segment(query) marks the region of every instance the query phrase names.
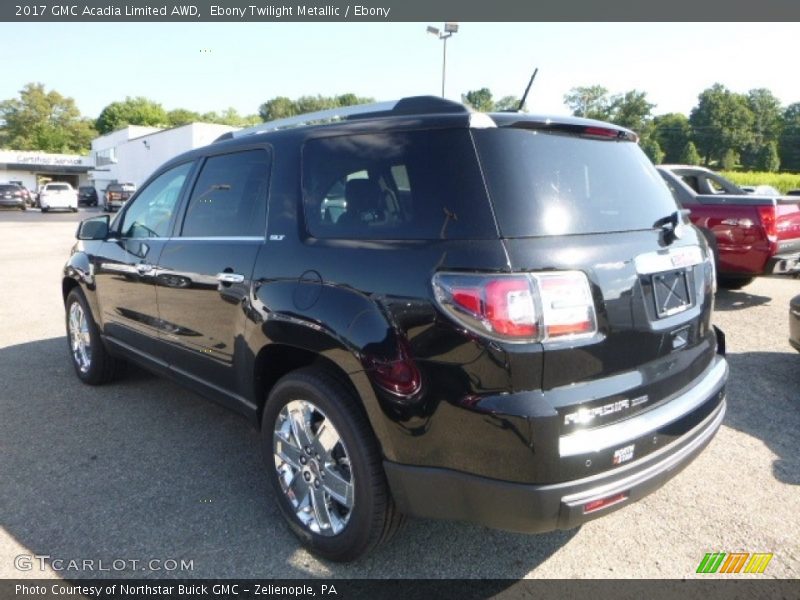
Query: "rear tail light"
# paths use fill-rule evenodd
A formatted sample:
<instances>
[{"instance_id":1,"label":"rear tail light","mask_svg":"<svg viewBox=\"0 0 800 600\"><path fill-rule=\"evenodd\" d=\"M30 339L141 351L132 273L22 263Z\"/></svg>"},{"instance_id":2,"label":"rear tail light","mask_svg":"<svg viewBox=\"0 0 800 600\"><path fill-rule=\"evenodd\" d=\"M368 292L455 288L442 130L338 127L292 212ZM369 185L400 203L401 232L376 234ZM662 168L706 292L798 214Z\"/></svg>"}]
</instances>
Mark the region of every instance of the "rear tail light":
<instances>
[{"instance_id":1,"label":"rear tail light","mask_svg":"<svg viewBox=\"0 0 800 600\"><path fill-rule=\"evenodd\" d=\"M615 129L599 127L593 127L586 127L583 131L585 135L595 136L599 137L610 138L616 138L620 137L620 131Z\"/></svg>"},{"instance_id":2,"label":"rear tail light","mask_svg":"<svg viewBox=\"0 0 800 600\"><path fill-rule=\"evenodd\" d=\"M583 505L583 513L588 514L624 501L628 499L628 494L623 492L589 502Z\"/></svg>"},{"instance_id":3,"label":"rear tail light","mask_svg":"<svg viewBox=\"0 0 800 600\"><path fill-rule=\"evenodd\" d=\"M459 323L480 334L510 342L530 342L589 337L597 332L595 307L586 274L576 271L557 271L553 272L510 275L490 275L439 273L434 276L433 285L436 298L441 307Z\"/></svg>"},{"instance_id":4,"label":"rear tail light","mask_svg":"<svg viewBox=\"0 0 800 600\"><path fill-rule=\"evenodd\" d=\"M757 208L760 220L767 236L768 240L773 241L777 241L777 222L775 206L758 206Z\"/></svg>"}]
</instances>

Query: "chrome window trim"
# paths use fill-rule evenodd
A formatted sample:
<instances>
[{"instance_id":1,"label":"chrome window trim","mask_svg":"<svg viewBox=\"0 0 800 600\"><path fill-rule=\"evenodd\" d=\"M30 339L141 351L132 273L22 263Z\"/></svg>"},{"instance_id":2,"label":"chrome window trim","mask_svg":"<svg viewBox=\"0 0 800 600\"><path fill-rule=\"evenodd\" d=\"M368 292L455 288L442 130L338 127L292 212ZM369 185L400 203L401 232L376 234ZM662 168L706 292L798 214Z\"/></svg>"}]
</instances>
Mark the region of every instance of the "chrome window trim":
<instances>
[{"instance_id":1,"label":"chrome window trim","mask_svg":"<svg viewBox=\"0 0 800 600\"><path fill-rule=\"evenodd\" d=\"M265 236L189 236L185 237L179 236L173 236L168 238L163 238L169 241L175 241L179 240L184 241L265 241Z\"/></svg>"},{"instance_id":2,"label":"chrome window trim","mask_svg":"<svg viewBox=\"0 0 800 600\"><path fill-rule=\"evenodd\" d=\"M191 237L171 236L167 237L157 236L151 237L140 237L142 238L130 237L106 238L105 242L114 242L134 240L141 241L148 240L175 241L179 240L186 241L252 241L266 241L266 236L219 236Z\"/></svg>"},{"instance_id":3,"label":"chrome window trim","mask_svg":"<svg viewBox=\"0 0 800 600\"><path fill-rule=\"evenodd\" d=\"M685 246L647 253L639 255L634 258L634 263L638 274L643 275L652 274L690 267L700 264L704 261L703 253L700 246L694 245L689 246Z\"/></svg>"}]
</instances>

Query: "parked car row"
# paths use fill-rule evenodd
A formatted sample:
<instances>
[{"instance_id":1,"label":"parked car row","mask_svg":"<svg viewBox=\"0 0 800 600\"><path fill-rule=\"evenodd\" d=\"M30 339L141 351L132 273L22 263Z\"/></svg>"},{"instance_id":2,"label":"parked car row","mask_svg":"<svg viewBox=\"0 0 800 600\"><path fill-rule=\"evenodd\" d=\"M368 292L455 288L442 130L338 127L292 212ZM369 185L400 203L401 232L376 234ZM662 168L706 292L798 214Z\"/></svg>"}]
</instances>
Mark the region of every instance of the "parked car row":
<instances>
[{"instance_id":1,"label":"parked car row","mask_svg":"<svg viewBox=\"0 0 800 600\"><path fill-rule=\"evenodd\" d=\"M100 196L95 187L90 185L80 186L76 191L70 183L55 181L43 185L37 193L32 192L17 182L0 183L0 207L25 209L30 208L41 208L42 213L58 209L65 209L75 212L80 205L94 207L100 205ZM104 211L109 212L119 210L137 190L135 184L129 183L113 183L108 185L102 196L102 207Z\"/></svg>"}]
</instances>

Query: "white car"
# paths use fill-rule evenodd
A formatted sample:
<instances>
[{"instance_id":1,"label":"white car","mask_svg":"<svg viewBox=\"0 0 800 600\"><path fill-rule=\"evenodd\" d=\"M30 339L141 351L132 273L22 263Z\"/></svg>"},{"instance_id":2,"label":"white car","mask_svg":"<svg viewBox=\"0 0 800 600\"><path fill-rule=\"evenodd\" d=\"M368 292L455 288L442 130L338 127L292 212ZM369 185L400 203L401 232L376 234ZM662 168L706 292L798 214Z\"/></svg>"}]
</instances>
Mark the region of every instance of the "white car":
<instances>
[{"instance_id":1,"label":"white car","mask_svg":"<svg viewBox=\"0 0 800 600\"><path fill-rule=\"evenodd\" d=\"M61 182L53 182L45 185L40 191L39 198L39 202L42 212L47 212L52 209L67 209L77 213L78 207L78 193L69 183Z\"/></svg>"}]
</instances>

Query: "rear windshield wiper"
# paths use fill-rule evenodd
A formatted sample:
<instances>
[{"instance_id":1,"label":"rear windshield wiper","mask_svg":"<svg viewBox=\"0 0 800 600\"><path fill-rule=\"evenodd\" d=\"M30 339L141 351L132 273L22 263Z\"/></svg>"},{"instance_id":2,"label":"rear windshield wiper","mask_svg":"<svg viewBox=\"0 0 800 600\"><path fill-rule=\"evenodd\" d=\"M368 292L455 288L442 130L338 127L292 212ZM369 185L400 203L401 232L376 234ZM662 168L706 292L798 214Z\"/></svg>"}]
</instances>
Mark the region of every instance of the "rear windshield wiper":
<instances>
[{"instance_id":1,"label":"rear windshield wiper","mask_svg":"<svg viewBox=\"0 0 800 600\"><path fill-rule=\"evenodd\" d=\"M688 224L688 217L691 211L688 209L679 209L668 215L657 220L652 227L655 229L661 229L665 243L669 244L682 237L685 225Z\"/></svg>"}]
</instances>

